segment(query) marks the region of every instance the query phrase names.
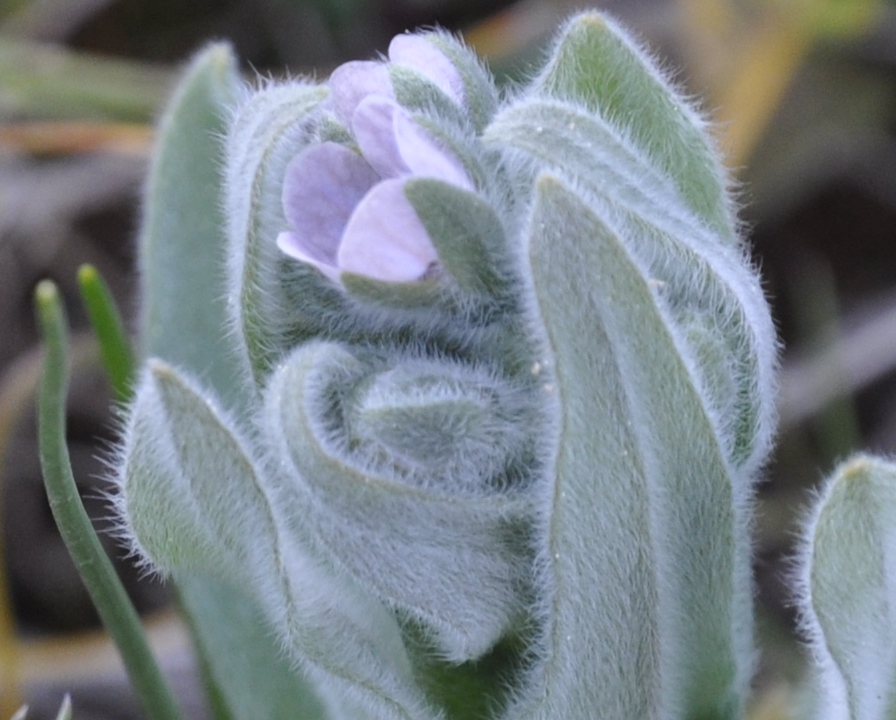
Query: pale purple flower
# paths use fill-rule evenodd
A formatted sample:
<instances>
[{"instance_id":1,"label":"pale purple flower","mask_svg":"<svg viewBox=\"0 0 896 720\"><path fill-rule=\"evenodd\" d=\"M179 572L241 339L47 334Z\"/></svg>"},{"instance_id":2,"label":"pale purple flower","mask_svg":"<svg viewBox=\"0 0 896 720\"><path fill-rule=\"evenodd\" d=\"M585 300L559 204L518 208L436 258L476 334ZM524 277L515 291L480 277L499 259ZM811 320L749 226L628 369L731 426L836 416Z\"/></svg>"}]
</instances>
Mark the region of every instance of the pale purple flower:
<instances>
[{"instance_id":1,"label":"pale purple flower","mask_svg":"<svg viewBox=\"0 0 896 720\"><path fill-rule=\"evenodd\" d=\"M413 281L421 279L438 266L438 255L427 232L404 192L405 182L414 177L432 178L472 190L472 181L458 159L441 145L397 103L385 63L377 62L350 62L336 69L330 79L331 110L353 135L359 151L332 141L309 146L288 164L283 187L284 212L291 229L278 235L277 244L284 253L313 266L335 281L344 270L384 281ZM425 76L456 102L463 101L463 86L456 68L439 50L419 36L403 35L393 39L388 52L391 63L404 65Z\"/></svg>"},{"instance_id":2,"label":"pale purple flower","mask_svg":"<svg viewBox=\"0 0 896 720\"><path fill-rule=\"evenodd\" d=\"M390 43L388 54L390 64L406 67L427 78L457 104L462 106L465 96L464 84L458 71L448 58L431 43L421 36L408 34L396 36ZM384 62L370 61L352 61L339 66L332 74L329 83L334 112L347 127L351 124L352 113L362 99L370 95L379 95L396 100L389 74L388 66Z\"/></svg>"}]
</instances>

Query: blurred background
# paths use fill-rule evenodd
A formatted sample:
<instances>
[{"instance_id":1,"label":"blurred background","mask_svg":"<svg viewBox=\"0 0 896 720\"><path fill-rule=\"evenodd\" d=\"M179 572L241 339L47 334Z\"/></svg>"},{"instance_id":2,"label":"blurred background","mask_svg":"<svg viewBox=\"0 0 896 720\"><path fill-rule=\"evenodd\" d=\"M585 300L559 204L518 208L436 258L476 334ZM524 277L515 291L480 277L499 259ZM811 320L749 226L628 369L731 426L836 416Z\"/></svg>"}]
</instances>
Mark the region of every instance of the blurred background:
<instances>
[{"instance_id":1,"label":"blurred background","mask_svg":"<svg viewBox=\"0 0 896 720\"><path fill-rule=\"evenodd\" d=\"M340 62L384 52L392 35L415 27L440 25L463 35L504 82L524 78L537 67L545 43L562 17L584 5L560 0L0 0L0 554L0 720L28 701L33 720L54 717L64 691L73 693L76 720L140 718L121 670L54 528L40 482L32 405L39 360L31 297L36 281L49 276L63 288L74 328L75 372L67 426L78 485L99 529L107 525L108 510L103 502L102 454L114 438L108 392L77 296L76 269L84 261L99 267L129 317L135 305L134 239L141 186L152 146L152 126L185 58L211 38L232 42L248 77L312 74L322 77ZM757 719L790 717L805 665L787 585L795 532L812 490L838 459L856 449L896 453L896 3L883 0L610 0L596 3L637 31L711 120L743 205L741 217L774 310L783 348L780 400L781 435L759 489L755 563L761 655L752 715ZM146 617L153 644L195 719L204 718L202 695L184 627L171 607L169 590L136 572L109 536L103 538L137 604Z\"/></svg>"}]
</instances>

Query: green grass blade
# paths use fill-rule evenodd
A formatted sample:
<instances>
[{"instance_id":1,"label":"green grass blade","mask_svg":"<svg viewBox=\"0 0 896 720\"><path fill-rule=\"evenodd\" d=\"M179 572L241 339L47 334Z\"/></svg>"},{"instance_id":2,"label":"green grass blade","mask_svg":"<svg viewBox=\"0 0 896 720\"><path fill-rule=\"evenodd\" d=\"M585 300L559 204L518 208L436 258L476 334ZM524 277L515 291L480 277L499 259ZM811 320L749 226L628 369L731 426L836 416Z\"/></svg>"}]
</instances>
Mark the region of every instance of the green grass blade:
<instances>
[{"instance_id":1,"label":"green grass blade","mask_svg":"<svg viewBox=\"0 0 896 720\"><path fill-rule=\"evenodd\" d=\"M135 363L131 345L119 313L107 285L94 266L86 264L79 267L78 278L82 298L99 344L102 361L112 387L114 399L125 404L132 395L132 381Z\"/></svg>"},{"instance_id":2,"label":"green grass blade","mask_svg":"<svg viewBox=\"0 0 896 720\"><path fill-rule=\"evenodd\" d=\"M64 541L103 621L117 645L134 688L150 720L184 720L150 651L138 616L101 545L81 502L72 472L65 437L65 404L69 374L67 351L68 340L67 323L57 287L51 281L43 281L37 287L35 298L38 323L47 347L38 398L38 427L41 464L50 506Z\"/></svg>"}]
</instances>

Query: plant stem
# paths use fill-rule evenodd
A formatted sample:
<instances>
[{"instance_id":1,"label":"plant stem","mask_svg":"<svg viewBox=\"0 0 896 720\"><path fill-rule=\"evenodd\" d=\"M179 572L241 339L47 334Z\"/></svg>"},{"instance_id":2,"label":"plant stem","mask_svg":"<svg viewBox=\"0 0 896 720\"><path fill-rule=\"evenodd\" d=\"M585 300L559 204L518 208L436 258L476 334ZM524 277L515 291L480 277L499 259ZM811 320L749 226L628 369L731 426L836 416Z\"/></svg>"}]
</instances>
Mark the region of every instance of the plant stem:
<instances>
[{"instance_id":1,"label":"plant stem","mask_svg":"<svg viewBox=\"0 0 896 720\"><path fill-rule=\"evenodd\" d=\"M38 322L46 345L46 352L38 402L38 427L41 464L50 506L64 541L104 623L117 645L132 684L145 711L152 720L184 720L149 648L138 616L101 545L81 502L72 472L65 437L65 404L69 374L67 351L67 322L56 285L49 281L43 281L37 286L35 297Z\"/></svg>"}]
</instances>

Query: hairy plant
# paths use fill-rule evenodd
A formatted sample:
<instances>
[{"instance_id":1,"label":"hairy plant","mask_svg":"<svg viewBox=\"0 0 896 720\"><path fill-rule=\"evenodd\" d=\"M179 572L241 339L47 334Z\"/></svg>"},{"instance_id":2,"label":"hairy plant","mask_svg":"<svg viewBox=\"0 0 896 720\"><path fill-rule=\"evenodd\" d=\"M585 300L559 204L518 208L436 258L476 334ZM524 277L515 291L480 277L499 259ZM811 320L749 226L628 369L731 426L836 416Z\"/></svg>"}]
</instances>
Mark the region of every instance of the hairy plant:
<instances>
[{"instance_id":1,"label":"hairy plant","mask_svg":"<svg viewBox=\"0 0 896 720\"><path fill-rule=\"evenodd\" d=\"M621 28L600 14L586 12L563 26L539 74L504 97L474 55L441 31L398 36L383 60L343 64L325 84L300 80L249 87L239 80L227 47L213 45L194 60L161 125L141 237L143 360L115 466L122 530L145 562L176 580L226 717L552 720L741 718L753 666L749 528L753 485L772 437L776 342L765 299L741 238L723 172L699 116Z\"/></svg>"}]
</instances>

